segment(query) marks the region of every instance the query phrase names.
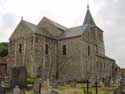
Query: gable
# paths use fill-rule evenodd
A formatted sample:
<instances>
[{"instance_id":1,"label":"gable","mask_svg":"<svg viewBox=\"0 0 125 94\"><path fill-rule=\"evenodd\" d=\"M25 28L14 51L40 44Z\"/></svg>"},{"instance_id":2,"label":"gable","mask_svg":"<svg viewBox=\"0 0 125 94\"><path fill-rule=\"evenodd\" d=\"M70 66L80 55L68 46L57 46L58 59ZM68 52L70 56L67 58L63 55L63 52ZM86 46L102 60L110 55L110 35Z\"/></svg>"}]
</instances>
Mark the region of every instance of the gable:
<instances>
[{"instance_id":1,"label":"gable","mask_svg":"<svg viewBox=\"0 0 125 94\"><path fill-rule=\"evenodd\" d=\"M47 31L52 35L54 36L52 37L58 37L63 34L63 33L66 28L66 27L63 26L45 17L43 17L43 18L38 25L39 27L43 28Z\"/></svg>"},{"instance_id":2,"label":"gable","mask_svg":"<svg viewBox=\"0 0 125 94\"><path fill-rule=\"evenodd\" d=\"M43 18L38 25L38 26L42 26L44 22L45 23L49 23L57 28L61 30L63 30L67 29L67 28L61 25L56 22L49 19L45 17L43 17Z\"/></svg>"},{"instance_id":3,"label":"gable","mask_svg":"<svg viewBox=\"0 0 125 94\"><path fill-rule=\"evenodd\" d=\"M31 29L26 26L23 21L19 21L21 22L19 23L14 31L10 37L10 40L17 39L18 38L27 36L28 38L28 35L33 33Z\"/></svg>"}]
</instances>

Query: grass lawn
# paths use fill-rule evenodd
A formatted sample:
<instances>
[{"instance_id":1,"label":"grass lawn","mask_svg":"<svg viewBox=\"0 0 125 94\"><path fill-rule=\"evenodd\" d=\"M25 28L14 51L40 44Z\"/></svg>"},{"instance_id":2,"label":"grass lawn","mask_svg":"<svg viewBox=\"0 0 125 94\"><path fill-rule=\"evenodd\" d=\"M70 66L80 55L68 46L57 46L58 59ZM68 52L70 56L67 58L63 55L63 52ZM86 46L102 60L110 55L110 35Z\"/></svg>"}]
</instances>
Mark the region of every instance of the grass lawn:
<instances>
[{"instance_id":1,"label":"grass lawn","mask_svg":"<svg viewBox=\"0 0 125 94\"><path fill-rule=\"evenodd\" d=\"M86 90L86 87L72 87L68 85L64 86L60 86L57 88L52 88L51 90L58 92L58 94L85 94ZM103 88L98 88L98 94L113 94L112 90L108 90ZM89 88L89 92L91 92L91 94L95 94L95 88ZM45 87L41 89L41 92L44 94L44 91L45 93L47 89ZM33 94L33 91L32 90L28 90L27 93L28 94ZM13 94L11 93L6 93L9 94Z\"/></svg>"},{"instance_id":2,"label":"grass lawn","mask_svg":"<svg viewBox=\"0 0 125 94\"><path fill-rule=\"evenodd\" d=\"M66 87L61 87L57 89L54 90L57 91L61 93L70 93L68 94L75 93L73 94L77 93L84 94L85 91L86 93L86 88L84 87L85 88L80 88ZM98 94L112 94L114 93L110 90L105 89L101 88L98 88ZM96 90L95 92L95 88L89 88L89 92L92 92L92 94L95 94Z\"/></svg>"},{"instance_id":3,"label":"grass lawn","mask_svg":"<svg viewBox=\"0 0 125 94\"><path fill-rule=\"evenodd\" d=\"M86 87L79 88L73 87L71 87L67 85L68 86L60 86L57 88L52 88L48 90L52 91L51 90L58 92L60 94L86 94L84 92L86 91ZM109 89L102 88L98 88L98 94L113 94L113 91ZM90 87L92 88L89 88L89 92L92 92L92 94L96 94L94 93L96 92L94 87ZM46 88L42 88L41 92L45 92L46 90ZM29 92L29 94L33 94L32 90L28 91Z\"/></svg>"}]
</instances>

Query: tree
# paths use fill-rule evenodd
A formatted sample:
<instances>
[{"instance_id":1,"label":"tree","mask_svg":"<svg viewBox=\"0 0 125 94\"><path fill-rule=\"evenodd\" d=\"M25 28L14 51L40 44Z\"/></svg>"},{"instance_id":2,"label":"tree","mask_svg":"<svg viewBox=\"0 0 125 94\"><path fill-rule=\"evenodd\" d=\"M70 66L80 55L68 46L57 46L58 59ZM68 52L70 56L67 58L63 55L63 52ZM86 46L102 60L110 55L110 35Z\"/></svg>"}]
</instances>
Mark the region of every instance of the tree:
<instances>
[{"instance_id":1,"label":"tree","mask_svg":"<svg viewBox=\"0 0 125 94\"><path fill-rule=\"evenodd\" d=\"M0 57L3 57L8 55L8 43L0 43Z\"/></svg>"}]
</instances>

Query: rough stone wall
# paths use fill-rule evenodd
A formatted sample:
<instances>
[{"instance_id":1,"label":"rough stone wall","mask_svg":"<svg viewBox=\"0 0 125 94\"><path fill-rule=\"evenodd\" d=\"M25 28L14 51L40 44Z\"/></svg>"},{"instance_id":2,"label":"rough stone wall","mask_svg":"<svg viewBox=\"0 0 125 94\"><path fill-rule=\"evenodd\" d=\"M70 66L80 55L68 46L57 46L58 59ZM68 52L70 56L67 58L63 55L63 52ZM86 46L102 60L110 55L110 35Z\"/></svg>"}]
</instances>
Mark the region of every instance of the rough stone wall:
<instances>
[{"instance_id":1,"label":"rough stone wall","mask_svg":"<svg viewBox=\"0 0 125 94\"><path fill-rule=\"evenodd\" d=\"M82 36L83 36L83 39L91 43L92 44L94 44L96 48L96 53L100 54L105 56L105 49L103 37L103 31L98 28L99 27L93 26L88 26L88 27L85 32L84 32Z\"/></svg>"},{"instance_id":2,"label":"rough stone wall","mask_svg":"<svg viewBox=\"0 0 125 94\"><path fill-rule=\"evenodd\" d=\"M46 37L40 35L36 35L34 36L38 38L35 39L34 50L35 48L34 53L35 51L34 56L35 60L34 64L35 63L34 67L36 70L35 69L36 73L40 67L40 69L41 74L44 78L45 79L47 78L54 79L52 78L56 76L56 65L57 61L56 63L57 57L57 41L52 39L50 39ZM45 48L46 50L45 45L48 45L48 54L46 54L45 50Z\"/></svg>"},{"instance_id":3,"label":"rough stone wall","mask_svg":"<svg viewBox=\"0 0 125 94\"><path fill-rule=\"evenodd\" d=\"M59 74L59 79L66 81L71 80L80 80L81 78L81 72L82 72L80 67L81 61L81 51L82 53L81 48L81 43L80 39L82 38L78 37L77 38L73 38L59 41L58 44L58 57L59 55L58 60L58 66L59 64L58 68ZM63 45L66 45L66 55L63 55Z\"/></svg>"},{"instance_id":4,"label":"rough stone wall","mask_svg":"<svg viewBox=\"0 0 125 94\"><path fill-rule=\"evenodd\" d=\"M7 66L8 60L8 56L4 57L0 57L0 76L4 76L3 77L6 75L7 71Z\"/></svg>"},{"instance_id":5,"label":"rough stone wall","mask_svg":"<svg viewBox=\"0 0 125 94\"><path fill-rule=\"evenodd\" d=\"M67 81L72 80L81 81L86 79L90 79L91 80L95 79L96 75L101 79L101 78L105 78L111 76L112 67L111 65L112 61L110 59L104 58L102 58L105 57L105 52L103 38L103 32L98 29L94 27L89 27L81 36L60 40L56 40L43 36L39 34L33 33L28 28L24 26L20 23L16 30L15 31L12 35L10 39L9 50L9 68L11 68L15 66L26 66L28 71L29 75L34 75L36 76L38 72L40 72L42 77L44 77L44 79L48 78L52 79L56 77L57 77L62 80ZM56 28L48 23L44 25L46 29L56 37L62 34L62 31L58 33L56 33L57 28ZM63 48L64 44L66 47L66 55L63 55ZM48 54L46 54L45 49L46 49L46 45L48 45ZM100 54L104 56L102 57L99 57L95 55ZM21 52L19 52L20 48L20 43L21 45Z\"/></svg>"},{"instance_id":6,"label":"rough stone wall","mask_svg":"<svg viewBox=\"0 0 125 94\"><path fill-rule=\"evenodd\" d=\"M84 79L88 79L91 80L95 79L96 73L96 61L95 63L96 58L95 55L96 57L96 52L95 45L92 44L88 42L83 40L82 43L82 47L81 45L82 49L82 54L83 52L82 58L82 62L83 66L82 69L83 67Z\"/></svg>"},{"instance_id":7,"label":"rough stone wall","mask_svg":"<svg viewBox=\"0 0 125 94\"><path fill-rule=\"evenodd\" d=\"M104 57L98 56L96 58L96 62L97 64L98 62L97 67L98 65L97 70L98 77L101 81L103 78L106 79L113 77L112 76L112 64L115 62L112 60Z\"/></svg>"},{"instance_id":8,"label":"rough stone wall","mask_svg":"<svg viewBox=\"0 0 125 94\"><path fill-rule=\"evenodd\" d=\"M84 62L87 62L85 66L86 66L85 68L86 72L87 76L86 74L87 79L88 79L92 80L97 78L98 77L100 79L108 77L111 77L112 75L112 63L114 63L114 61L110 59L106 58L105 53L104 43L103 38L103 31L102 31L96 27L94 26L89 26L83 34L82 36L83 44L83 49L87 49L83 51L84 53L84 58L85 56ZM90 48L90 51L91 55L89 56L88 57L87 46L91 47ZM104 57L98 57L97 59L96 55L100 55Z\"/></svg>"},{"instance_id":9,"label":"rough stone wall","mask_svg":"<svg viewBox=\"0 0 125 94\"><path fill-rule=\"evenodd\" d=\"M99 30L101 29L96 28L96 40L97 52L98 54L105 55L105 49L103 37L103 31Z\"/></svg>"},{"instance_id":10,"label":"rough stone wall","mask_svg":"<svg viewBox=\"0 0 125 94\"><path fill-rule=\"evenodd\" d=\"M59 66L59 71L60 79L69 80L75 80L80 81L84 80L89 76L93 74L94 74L95 68L95 46L83 40L82 41L82 37L75 37L77 38L72 38L64 40L61 40L59 43L59 50L58 48L59 56L59 62L58 60ZM62 55L62 49L63 45L66 45L67 54L66 55ZM88 55L88 45L90 48L90 55Z\"/></svg>"},{"instance_id":11,"label":"rough stone wall","mask_svg":"<svg viewBox=\"0 0 125 94\"><path fill-rule=\"evenodd\" d=\"M59 41L58 46L59 44L59 50L58 48L59 56L59 62L58 60L59 68L59 74L60 79L69 80L78 80L76 81L88 79L91 80L96 79L97 74L99 73L99 77L101 74L101 78L103 75L104 77L111 76L111 64L110 66L111 61L108 59L101 59L101 62L106 62L105 66L107 66L108 65L107 69L100 69L101 68L100 66L98 70L97 67L96 54L100 54L105 55L104 47L103 36L103 32L101 31L97 31L97 28L93 27L90 27L85 31L81 37L71 38ZM62 49L63 45L66 45L67 53L66 55L62 55ZM108 71L110 73L105 72L104 71ZM103 70L103 72L101 71ZM102 47L99 47L100 46ZM108 64L109 62L109 65Z\"/></svg>"},{"instance_id":12,"label":"rough stone wall","mask_svg":"<svg viewBox=\"0 0 125 94\"><path fill-rule=\"evenodd\" d=\"M29 73L33 73L33 65L32 67L33 59L33 47L32 49L33 45L32 47L33 43L33 35L27 27L23 26L23 29L21 29L19 28L23 25L20 25L20 27L17 27L17 28L13 35L12 35L10 39L9 50L9 63L8 67L11 68L17 66L26 66L28 70ZM21 44L21 53L19 52L20 46Z\"/></svg>"},{"instance_id":13,"label":"rough stone wall","mask_svg":"<svg viewBox=\"0 0 125 94\"><path fill-rule=\"evenodd\" d=\"M97 68L96 67L96 61L97 47L96 48L97 43L96 40L97 42L96 35L96 29L95 31L96 28L92 26L88 26L88 27L84 33L83 33L82 37L83 45L82 46L84 50L83 49L84 54L83 58L85 59L83 59L86 65L85 69L86 73L85 72L86 76L86 79L90 79L91 80L95 79L96 75Z\"/></svg>"},{"instance_id":14,"label":"rough stone wall","mask_svg":"<svg viewBox=\"0 0 125 94\"><path fill-rule=\"evenodd\" d=\"M122 72L124 72L123 69L122 69L114 62L112 65L112 75L113 81L117 81L121 76Z\"/></svg>"}]
</instances>

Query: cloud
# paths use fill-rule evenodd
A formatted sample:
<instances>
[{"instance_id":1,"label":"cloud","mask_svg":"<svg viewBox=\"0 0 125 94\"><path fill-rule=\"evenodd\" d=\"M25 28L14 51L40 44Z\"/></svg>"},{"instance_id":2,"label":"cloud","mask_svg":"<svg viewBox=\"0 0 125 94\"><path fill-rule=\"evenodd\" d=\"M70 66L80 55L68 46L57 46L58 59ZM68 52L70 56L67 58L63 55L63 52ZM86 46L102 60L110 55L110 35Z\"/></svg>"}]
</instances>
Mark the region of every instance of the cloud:
<instances>
[{"instance_id":1,"label":"cloud","mask_svg":"<svg viewBox=\"0 0 125 94\"><path fill-rule=\"evenodd\" d=\"M97 0L98 3L96 4L101 4L100 9L96 15L96 19L98 23L99 22L100 27L106 32L104 32L105 40L106 52L109 56L114 58L115 60L116 58L116 63L122 67L125 67L125 64L122 62L125 62L124 54L125 44L124 45L125 37L124 39L125 33L125 11L124 13L125 8L124 3L125 5L125 0Z\"/></svg>"},{"instance_id":2,"label":"cloud","mask_svg":"<svg viewBox=\"0 0 125 94\"><path fill-rule=\"evenodd\" d=\"M6 3L8 0L0 0L0 4L2 8Z\"/></svg>"},{"instance_id":3,"label":"cloud","mask_svg":"<svg viewBox=\"0 0 125 94\"><path fill-rule=\"evenodd\" d=\"M13 26L14 24L15 26L16 20L16 15L11 13L5 13L7 14L3 14L2 17L2 27L6 29L7 28L9 28Z\"/></svg>"},{"instance_id":4,"label":"cloud","mask_svg":"<svg viewBox=\"0 0 125 94\"><path fill-rule=\"evenodd\" d=\"M16 18L17 18L15 14L11 13L4 13L6 14L1 14L0 25L0 42L4 41L8 41L9 37L12 32L13 27L16 25L16 20L17 22Z\"/></svg>"}]
</instances>

